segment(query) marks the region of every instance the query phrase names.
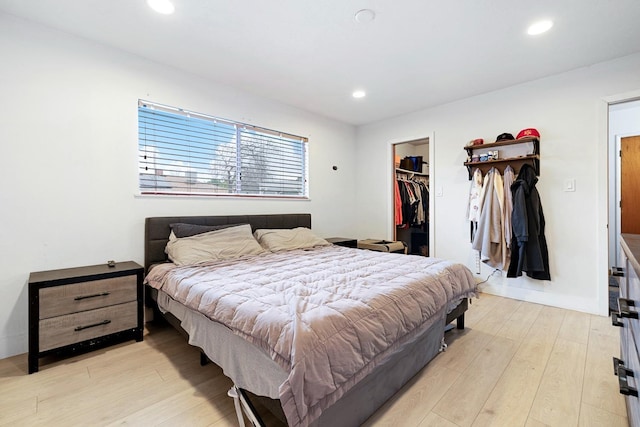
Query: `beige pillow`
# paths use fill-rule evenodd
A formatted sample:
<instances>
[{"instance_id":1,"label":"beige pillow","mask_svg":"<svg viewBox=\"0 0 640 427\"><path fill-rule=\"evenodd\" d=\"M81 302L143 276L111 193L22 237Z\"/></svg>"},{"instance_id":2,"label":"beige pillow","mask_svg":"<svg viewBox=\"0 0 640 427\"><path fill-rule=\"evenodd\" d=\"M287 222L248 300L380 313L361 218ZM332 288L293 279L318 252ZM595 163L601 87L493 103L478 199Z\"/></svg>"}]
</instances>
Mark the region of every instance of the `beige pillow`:
<instances>
[{"instance_id":1,"label":"beige pillow","mask_svg":"<svg viewBox=\"0 0 640 427\"><path fill-rule=\"evenodd\" d=\"M302 227L291 229L259 229L255 231L254 235L256 239L262 247L270 251L274 252L286 250L310 248L316 246L325 246L330 245L330 243L314 234L310 229Z\"/></svg>"},{"instance_id":2,"label":"beige pillow","mask_svg":"<svg viewBox=\"0 0 640 427\"><path fill-rule=\"evenodd\" d=\"M200 234L191 237L177 238L170 239L166 246L165 251L172 262L178 265L188 265L197 264L210 261L237 258L242 256L259 254L265 251L255 239L251 232L250 224L240 225L241 226L232 227Z\"/></svg>"}]
</instances>

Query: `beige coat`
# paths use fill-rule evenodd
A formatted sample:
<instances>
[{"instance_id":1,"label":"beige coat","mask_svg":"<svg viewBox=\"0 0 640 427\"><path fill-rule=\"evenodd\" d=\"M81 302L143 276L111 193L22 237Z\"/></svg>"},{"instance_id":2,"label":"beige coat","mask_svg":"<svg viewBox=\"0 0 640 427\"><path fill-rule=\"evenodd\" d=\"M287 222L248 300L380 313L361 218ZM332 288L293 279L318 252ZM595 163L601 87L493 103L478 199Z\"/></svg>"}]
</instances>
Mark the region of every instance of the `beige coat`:
<instances>
[{"instance_id":1,"label":"beige coat","mask_svg":"<svg viewBox=\"0 0 640 427\"><path fill-rule=\"evenodd\" d=\"M479 251L481 260L491 267L502 269L506 267L505 261L507 250L505 239L504 226L504 206L505 202L504 189L504 183L502 177L497 169L492 168L484 178L481 196L480 214L477 231L472 244L472 248Z\"/></svg>"}]
</instances>

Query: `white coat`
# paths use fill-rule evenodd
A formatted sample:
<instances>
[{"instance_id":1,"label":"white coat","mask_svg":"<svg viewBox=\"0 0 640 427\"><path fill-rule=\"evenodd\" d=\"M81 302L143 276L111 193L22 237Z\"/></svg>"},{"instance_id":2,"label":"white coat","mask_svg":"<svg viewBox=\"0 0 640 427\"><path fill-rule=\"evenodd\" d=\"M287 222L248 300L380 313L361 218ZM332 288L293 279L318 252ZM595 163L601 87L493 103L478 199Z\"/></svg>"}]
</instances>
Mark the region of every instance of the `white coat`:
<instances>
[{"instance_id":1,"label":"white coat","mask_svg":"<svg viewBox=\"0 0 640 427\"><path fill-rule=\"evenodd\" d=\"M479 168L476 168L473 173L469 192L469 196L467 208L467 219L472 222L478 222L480 216L481 194L483 183L482 173Z\"/></svg>"}]
</instances>

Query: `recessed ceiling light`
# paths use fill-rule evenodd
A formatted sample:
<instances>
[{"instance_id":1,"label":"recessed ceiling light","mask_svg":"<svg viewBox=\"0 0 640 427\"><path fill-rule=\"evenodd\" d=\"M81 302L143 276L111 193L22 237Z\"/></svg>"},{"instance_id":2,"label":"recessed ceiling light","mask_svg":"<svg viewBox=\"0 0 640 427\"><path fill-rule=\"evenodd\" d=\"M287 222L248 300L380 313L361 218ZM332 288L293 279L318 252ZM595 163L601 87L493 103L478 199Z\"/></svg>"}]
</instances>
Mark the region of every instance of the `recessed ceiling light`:
<instances>
[{"instance_id":1,"label":"recessed ceiling light","mask_svg":"<svg viewBox=\"0 0 640 427\"><path fill-rule=\"evenodd\" d=\"M147 4L155 11L159 13L168 15L173 13L175 9L173 3L169 0L147 0Z\"/></svg>"},{"instance_id":2,"label":"recessed ceiling light","mask_svg":"<svg viewBox=\"0 0 640 427\"><path fill-rule=\"evenodd\" d=\"M355 98L362 98L366 96L366 92L362 90L357 90L353 92L352 95Z\"/></svg>"},{"instance_id":3,"label":"recessed ceiling light","mask_svg":"<svg viewBox=\"0 0 640 427\"><path fill-rule=\"evenodd\" d=\"M552 28L553 24L553 22L549 20L543 20L535 23L530 26L529 27L527 31L528 35L538 35L546 32Z\"/></svg>"},{"instance_id":4,"label":"recessed ceiling light","mask_svg":"<svg viewBox=\"0 0 640 427\"><path fill-rule=\"evenodd\" d=\"M364 9L357 11L354 17L357 23L367 23L372 22L375 18L375 13L373 10L367 9Z\"/></svg>"}]
</instances>

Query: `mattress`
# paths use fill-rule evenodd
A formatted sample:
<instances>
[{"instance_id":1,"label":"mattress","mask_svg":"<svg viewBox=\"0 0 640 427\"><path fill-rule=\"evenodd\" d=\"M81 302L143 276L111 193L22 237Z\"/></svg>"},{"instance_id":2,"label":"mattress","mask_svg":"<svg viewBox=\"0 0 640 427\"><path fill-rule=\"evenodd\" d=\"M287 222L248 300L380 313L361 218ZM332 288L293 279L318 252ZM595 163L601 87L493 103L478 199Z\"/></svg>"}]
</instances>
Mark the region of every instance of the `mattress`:
<instances>
[{"instance_id":1,"label":"mattress","mask_svg":"<svg viewBox=\"0 0 640 427\"><path fill-rule=\"evenodd\" d=\"M162 265L152 270L147 279L149 284L165 293L160 305L181 319L194 344L206 349L237 385L266 396L279 398L290 425L308 425L398 351L438 323L443 323L446 310L457 300L474 295L475 282L470 271L464 266L439 259L383 253L332 246L327 247L260 255L237 260L219 261L202 265L181 267ZM239 361L236 345L252 345L257 349L246 353L251 360ZM246 372L249 366L260 366L259 383L251 383L253 375ZM209 337L206 324L217 323L215 342ZM216 343L229 351L217 355L214 348Z\"/></svg>"}]
</instances>

